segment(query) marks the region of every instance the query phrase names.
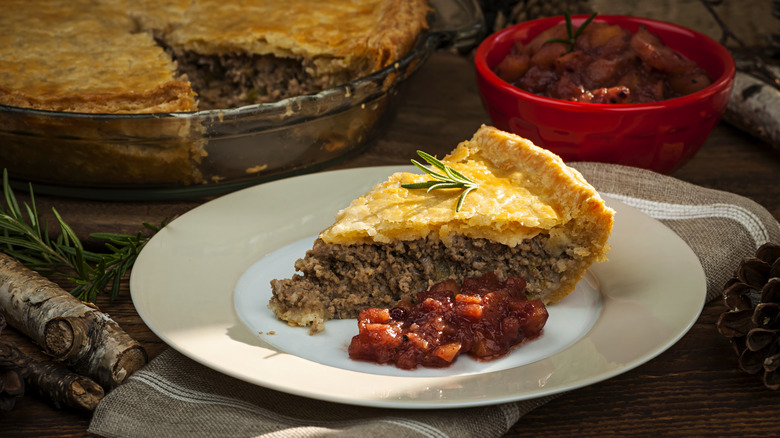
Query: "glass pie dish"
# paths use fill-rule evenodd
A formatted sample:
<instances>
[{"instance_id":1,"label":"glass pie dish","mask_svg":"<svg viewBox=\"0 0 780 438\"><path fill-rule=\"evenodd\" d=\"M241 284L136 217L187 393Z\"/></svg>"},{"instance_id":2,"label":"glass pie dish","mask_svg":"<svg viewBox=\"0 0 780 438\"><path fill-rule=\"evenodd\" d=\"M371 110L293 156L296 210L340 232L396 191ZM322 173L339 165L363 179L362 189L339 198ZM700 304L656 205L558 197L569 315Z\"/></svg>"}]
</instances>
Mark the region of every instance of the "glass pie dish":
<instances>
[{"instance_id":1,"label":"glass pie dish","mask_svg":"<svg viewBox=\"0 0 780 438\"><path fill-rule=\"evenodd\" d=\"M272 103L251 105L232 109L208 110L185 113L125 114L92 114L46 111L0 105L0 166L7 169L13 186L21 186L31 182L36 193L104 200L166 200L218 195L266 181L322 169L356 153L380 132L394 113L399 96L408 80L437 49L472 47L478 43L483 31L481 10L475 0L433 0L429 28L407 54L389 66L368 76L316 94L293 97Z\"/></svg>"}]
</instances>

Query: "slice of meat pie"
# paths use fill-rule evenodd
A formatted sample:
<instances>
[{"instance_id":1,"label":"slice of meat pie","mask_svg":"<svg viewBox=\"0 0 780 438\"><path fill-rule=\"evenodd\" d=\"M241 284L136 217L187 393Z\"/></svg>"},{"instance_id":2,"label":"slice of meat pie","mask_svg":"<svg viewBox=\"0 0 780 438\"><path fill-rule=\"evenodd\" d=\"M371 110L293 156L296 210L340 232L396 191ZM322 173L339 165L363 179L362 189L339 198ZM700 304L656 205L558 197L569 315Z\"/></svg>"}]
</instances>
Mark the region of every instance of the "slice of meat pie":
<instances>
[{"instance_id":1,"label":"slice of meat pie","mask_svg":"<svg viewBox=\"0 0 780 438\"><path fill-rule=\"evenodd\" d=\"M279 317L292 325L309 326L311 334L324 330L324 320L332 318L353 318L365 307L386 307L401 299L413 301L416 293L439 281L450 278L460 281L492 271L502 280L511 274L526 279L528 299L541 299L547 304L557 302L570 293L592 263L604 260L609 248L607 241L612 229L614 212L576 170L565 165L559 157L521 137L483 125L471 139L460 144L441 162L475 182L479 187L467 194L458 211L459 189L430 190L409 188L403 186L431 180L428 174L396 173L338 213L334 224L322 232L304 258L295 262L297 273L292 278L271 281L273 296L268 305Z\"/></svg>"}]
</instances>

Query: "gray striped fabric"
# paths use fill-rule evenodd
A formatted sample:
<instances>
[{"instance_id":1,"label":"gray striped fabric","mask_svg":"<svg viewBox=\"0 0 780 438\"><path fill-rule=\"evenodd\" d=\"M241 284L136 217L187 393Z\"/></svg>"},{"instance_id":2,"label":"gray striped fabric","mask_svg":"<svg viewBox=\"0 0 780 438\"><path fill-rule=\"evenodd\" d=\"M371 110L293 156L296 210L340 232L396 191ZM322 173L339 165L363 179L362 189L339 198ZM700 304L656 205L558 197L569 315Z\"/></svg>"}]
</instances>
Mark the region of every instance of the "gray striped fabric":
<instances>
[{"instance_id":1,"label":"gray striped fabric","mask_svg":"<svg viewBox=\"0 0 780 438\"><path fill-rule=\"evenodd\" d=\"M127 382L107 395L95 412L88 432L106 437L286 437L429 437L500 437L526 413L548 401L550 397L486 407L440 410L397 410L357 407L307 399L244 383L202 366L172 350L168 350L132 376ZM769 241L780 243L780 225L766 209L744 197L700 187L658 174L633 168L595 163L573 163L575 167L601 192L636 208L661 221L685 240L699 257L707 275L709 300L718 297L726 280L731 276L740 259L753 254L760 245Z\"/></svg>"}]
</instances>

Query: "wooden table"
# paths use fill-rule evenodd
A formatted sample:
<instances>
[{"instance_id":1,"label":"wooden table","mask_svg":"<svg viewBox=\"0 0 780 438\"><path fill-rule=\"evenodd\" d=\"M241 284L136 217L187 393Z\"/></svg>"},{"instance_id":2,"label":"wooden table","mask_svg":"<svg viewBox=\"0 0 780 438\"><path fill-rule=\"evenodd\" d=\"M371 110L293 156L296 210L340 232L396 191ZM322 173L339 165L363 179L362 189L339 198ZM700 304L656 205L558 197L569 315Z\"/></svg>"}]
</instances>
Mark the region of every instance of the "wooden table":
<instances>
[{"instance_id":1,"label":"wooden table","mask_svg":"<svg viewBox=\"0 0 780 438\"><path fill-rule=\"evenodd\" d=\"M714 302L706 306L701 316L688 334L667 351L644 365L611 379L561 396L523 417L508 433L507 437L663 435L667 436L780 435L780 423L777 419L780 394L765 389L757 377L747 375L738 369L729 342L716 332L714 324L723 309L721 302ZM469 60L450 53L440 53L433 56L412 81L405 100L386 133L367 147L361 154L338 166L342 168L373 165L408 163L417 147L441 155L472 134L483 123L490 123L481 105ZM697 156L673 175L683 180L708 187L737 193L757 201L780 219L780 153L723 123L713 133ZM79 234L85 236L94 231L136 232L143 221L152 223L181 214L205 201L109 203L37 196L36 201L42 211L54 206ZM0 413L0 436L85 436L91 415L67 409L57 410L31 394L18 401L14 410ZM126 282L118 299L112 302L102 297L97 304L146 347L152 358L167 348L144 324L135 311ZM4 333L30 353L37 349L10 328Z\"/></svg>"}]
</instances>

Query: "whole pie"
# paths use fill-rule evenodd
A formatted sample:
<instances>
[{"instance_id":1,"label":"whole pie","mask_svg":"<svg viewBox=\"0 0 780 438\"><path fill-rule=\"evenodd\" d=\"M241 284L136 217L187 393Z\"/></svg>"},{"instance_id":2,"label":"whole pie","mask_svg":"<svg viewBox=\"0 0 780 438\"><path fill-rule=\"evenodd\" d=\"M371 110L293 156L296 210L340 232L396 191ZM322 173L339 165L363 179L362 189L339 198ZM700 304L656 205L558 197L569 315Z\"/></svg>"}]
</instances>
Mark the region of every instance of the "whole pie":
<instances>
[{"instance_id":1,"label":"whole pie","mask_svg":"<svg viewBox=\"0 0 780 438\"><path fill-rule=\"evenodd\" d=\"M460 210L456 210L459 197L457 189L427 190L403 187L431 179L430 175L404 172L394 174L338 213L334 224L320 233L311 250L294 264L297 272L292 278L271 281L273 293L269 306L278 317L292 325L309 326L311 334L324 330L324 321L331 318L354 318L365 307L386 307L400 300L414 301L415 294L444 279L461 280L493 272L502 280L510 276L520 276L527 281L526 297L552 304L571 293L590 265L606 258L614 213L578 171L565 165L559 157L524 138L483 125L470 140L460 143L442 162L478 183L478 188L465 197Z\"/></svg>"}]
</instances>

